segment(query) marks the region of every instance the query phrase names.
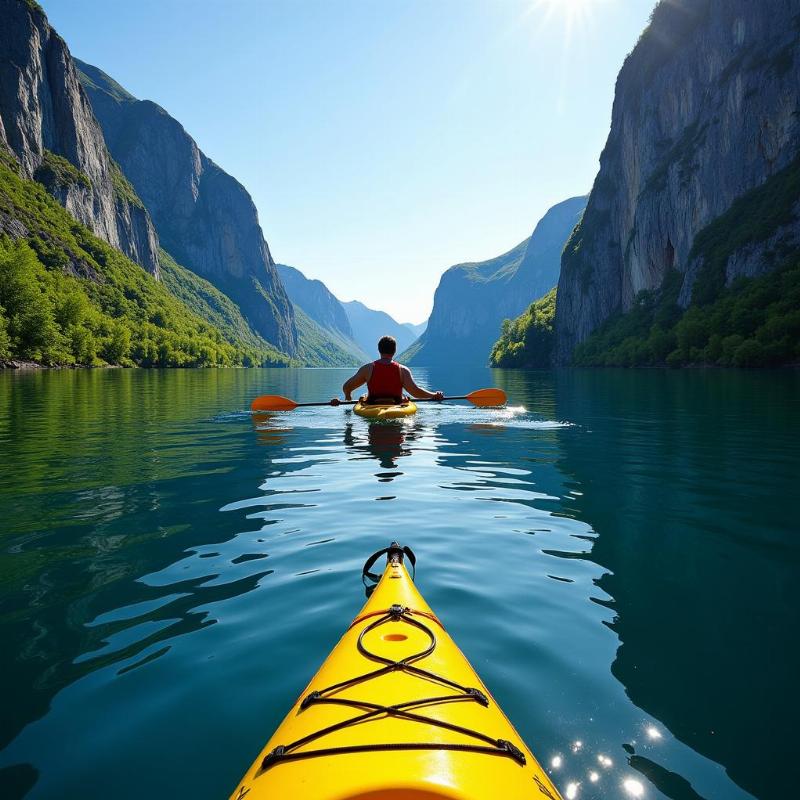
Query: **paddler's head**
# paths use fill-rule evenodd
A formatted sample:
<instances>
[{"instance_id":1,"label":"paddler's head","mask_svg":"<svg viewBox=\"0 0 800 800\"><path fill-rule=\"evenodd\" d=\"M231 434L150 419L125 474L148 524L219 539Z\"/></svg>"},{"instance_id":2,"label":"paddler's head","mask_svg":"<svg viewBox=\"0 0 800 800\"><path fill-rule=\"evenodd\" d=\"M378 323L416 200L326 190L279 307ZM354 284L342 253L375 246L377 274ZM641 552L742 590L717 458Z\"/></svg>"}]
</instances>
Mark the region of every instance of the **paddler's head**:
<instances>
[{"instance_id":1,"label":"paddler's head","mask_svg":"<svg viewBox=\"0 0 800 800\"><path fill-rule=\"evenodd\" d=\"M378 350L381 358L388 359L392 359L396 351L397 344L394 337L387 335L380 338L378 345Z\"/></svg>"}]
</instances>

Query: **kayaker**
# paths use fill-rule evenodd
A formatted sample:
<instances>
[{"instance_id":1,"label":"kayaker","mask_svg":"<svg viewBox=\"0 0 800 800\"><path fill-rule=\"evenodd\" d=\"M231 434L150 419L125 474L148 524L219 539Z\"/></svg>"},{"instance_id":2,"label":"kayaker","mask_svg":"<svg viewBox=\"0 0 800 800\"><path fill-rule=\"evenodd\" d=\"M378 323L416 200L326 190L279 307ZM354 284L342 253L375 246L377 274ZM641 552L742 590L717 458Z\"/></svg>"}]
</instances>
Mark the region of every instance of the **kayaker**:
<instances>
[{"instance_id":1,"label":"kayaker","mask_svg":"<svg viewBox=\"0 0 800 800\"><path fill-rule=\"evenodd\" d=\"M393 360L397 345L393 336L382 336L378 343L379 360L364 365L350 378L344 383L342 388L346 401L351 401L351 393L365 383L369 393L361 397L361 402L373 404L398 404L408 402L408 398L403 396L404 390L414 397L440 401L445 397L442 391L431 392L417 385L414 380L411 371L405 366ZM329 402L333 406L338 406L341 401L336 397Z\"/></svg>"}]
</instances>

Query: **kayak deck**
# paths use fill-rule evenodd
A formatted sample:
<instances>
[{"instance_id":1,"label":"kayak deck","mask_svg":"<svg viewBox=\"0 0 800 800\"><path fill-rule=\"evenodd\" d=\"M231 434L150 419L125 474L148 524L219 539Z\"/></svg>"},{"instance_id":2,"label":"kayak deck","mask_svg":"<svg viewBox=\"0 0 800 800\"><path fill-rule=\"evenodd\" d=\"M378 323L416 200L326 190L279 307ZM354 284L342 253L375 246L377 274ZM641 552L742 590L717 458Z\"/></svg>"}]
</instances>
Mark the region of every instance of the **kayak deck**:
<instances>
[{"instance_id":1,"label":"kayak deck","mask_svg":"<svg viewBox=\"0 0 800 800\"><path fill-rule=\"evenodd\" d=\"M380 582L361 611L244 776L231 797L254 799L296 796L311 800L377 800L381 798L510 798L559 798L558 792L416 588L403 563L395 554L388 562Z\"/></svg>"},{"instance_id":2,"label":"kayak deck","mask_svg":"<svg viewBox=\"0 0 800 800\"><path fill-rule=\"evenodd\" d=\"M354 407L354 413L365 418L382 420L387 419L396 419L411 416L417 412L417 405L412 401L402 404L368 404L358 401Z\"/></svg>"}]
</instances>

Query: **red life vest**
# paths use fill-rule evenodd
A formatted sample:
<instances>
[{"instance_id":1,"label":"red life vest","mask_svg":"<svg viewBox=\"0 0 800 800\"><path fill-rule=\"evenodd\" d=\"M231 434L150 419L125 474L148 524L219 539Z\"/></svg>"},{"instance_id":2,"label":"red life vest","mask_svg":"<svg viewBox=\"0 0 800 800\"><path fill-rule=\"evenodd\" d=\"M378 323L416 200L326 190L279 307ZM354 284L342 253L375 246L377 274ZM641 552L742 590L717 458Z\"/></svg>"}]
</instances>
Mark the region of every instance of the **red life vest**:
<instances>
[{"instance_id":1,"label":"red life vest","mask_svg":"<svg viewBox=\"0 0 800 800\"><path fill-rule=\"evenodd\" d=\"M379 399L391 399L397 402L402 401L403 390L402 377L400 364L394 361L389 363L379 360L372 363L372 373L367 385L369 396L369 402L374 402Z\"/></svg>"}]
</instances>

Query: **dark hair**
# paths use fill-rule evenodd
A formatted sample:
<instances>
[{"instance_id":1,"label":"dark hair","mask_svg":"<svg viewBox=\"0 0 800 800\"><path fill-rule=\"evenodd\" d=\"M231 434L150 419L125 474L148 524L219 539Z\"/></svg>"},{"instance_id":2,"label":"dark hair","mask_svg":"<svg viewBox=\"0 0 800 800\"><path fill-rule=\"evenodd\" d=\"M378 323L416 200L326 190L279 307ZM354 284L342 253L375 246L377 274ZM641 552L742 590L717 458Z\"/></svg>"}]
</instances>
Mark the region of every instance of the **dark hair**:
<instances>
[{"instance_id":1,"label":"dark hair","mask_svg":"<svg viewBox=\"0 0 800 800\"><path fill-rule=\"evenodd\" d=\"M378 343L378 350L380 354L395 355L397 344L395 339L391 336L386 335L381 338Z\"/></svg>"}]
</instances>

